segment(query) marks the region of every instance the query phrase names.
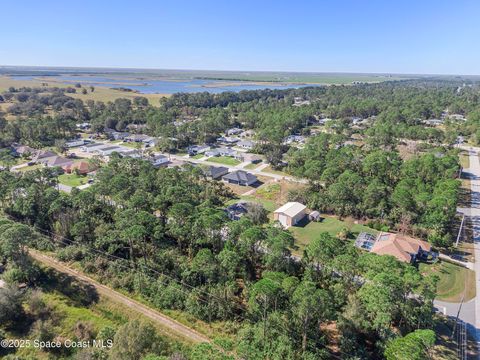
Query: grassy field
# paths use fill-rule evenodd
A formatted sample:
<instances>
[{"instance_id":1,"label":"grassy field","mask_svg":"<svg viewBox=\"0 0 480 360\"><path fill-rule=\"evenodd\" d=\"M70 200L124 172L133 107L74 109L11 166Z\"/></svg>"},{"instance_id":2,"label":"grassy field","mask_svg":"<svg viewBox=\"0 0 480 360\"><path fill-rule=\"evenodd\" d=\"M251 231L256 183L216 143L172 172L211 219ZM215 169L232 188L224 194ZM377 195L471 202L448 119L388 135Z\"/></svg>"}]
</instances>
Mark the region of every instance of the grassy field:
<instances>
[{"instance_id":1,"label":"grassy field","mask_svg":"<svg viewBox=\"0 0 480 360\"><path fill-rule=\"evenodd\" d=\"M211 157L207 159L207 161L226 165L233 166L240 164L240 161L234 158L230 157L222 156L218 156L220 157Z\"/></svg>"},{"instance_id":2,"label":"grassy field","mask_svg":"<svg viewBox=\"0 0 480 360\"><path fill-rule=\"evenodd\" d=\"M200 159L204 157L206 155L202 154L196 154L198 155L190 156L190 158L195 159Z\"/></svg>"},{"instance_id":3,"label":"grassy field","mask_svg":"<svg viewBox=\"0 0 480 360\"><path fill-rule=\"evenodd\" d=\"M40 290L39 296L46 305L44 309L49 311L54 321L50 322L48 330L57 336L64 339L76 339L78 332L78 324L84 324L94 335L106 327L117 329L128 321L139 319L150 323L150 320L118 303L97 294L88 286L54 270L42 266L43 273L42 280L38 285L37 290ZM45 360L54 358L49 352L32 347L19 348L15 354L16 358L24 358ZM39 337L29 330L30 325L27 321L23 327L19 326L7 333L7 338L16 339L26 339L33 340ZM176 343L180 349L189 345L185 343L181 343L175 338L165 334L165 329L153 324L164 339L171 344ZM75 358L74 349L61 358ZM27 315L29 310L25 305Z\"/></svg>"},{"instance_id":4,"label":"grassy field","mask_svg":"<svg viewBox=\"0 0 480 360\"><path fill-rule=\"evenodd\" d=\"M326 217L320 222L309 222L303 226L295 226L288 228L293 234L296 240L296 244L299 248L300 252L315 238L322 232L327 232L332 235L335 236L345 228L349 229L355 236L361 232L366 232L376 234L377 231L366 226L352 222L347 220L343 221L333 217Z\"/></svg>"},{"instance_id":5,"label":"grassy field","mask_svg":"<svg viewBox=\"0 0 480 360\"><path fill-rule=\"evenodd\" d=\"M22 167L16 169L16 171L23 172L30 171L43 168L44 166L41 164L34 164L34 165Z\"/></svg>"},{"instance_id":6,"label":"grassy field","mask_svg":"<svg viewBox=\"0 0 480 360\"><path fill-rule=\"evenodd\" d=\"M86 184L88 180L88 178L89 177L80 175L74 174L63 174L59 176L58 175L58 179L61 184L69 186L74 187Z\"/></svg>"},{"instance_id":7,"label":"grassy field","mask_svg":"<svg viewBox=\"0 0 480 360\"><path fill-rule=\"evenodd\" d=\"M467 153L463 152L459 154L459 158L461 166L464 168L469 168L469 157Z\"/></svg>"},{"instance_id":8,"label":"grassy field","mask_svg":"<svg viewBox=\"0 0 480 360\"><path fill-rule=\"evenodd\" d=\"M69 96L84 100L91 100L107 102L109 101L113 101L118 98L127 98L132 99L138 96L146 97L151 105L155 106L159 106L159 100L163 97L171 96L168 94L141 94L130 92L126 92L99 85L95 86L94 92L91 92L88 86L86 86L88 91L87 94L82 94L81 89L77 89L77 94L66 94ZM9 87L42 87L43 81L35 80L19 80L13 79L7 76L0 76L0 92L7 91ZM50 81L48 84L49 87L57 87L62 88L70 87L74 86ZM6 103L3 107L7 107L11 105Z\"/></svg>"},{"instance_id":9,"label":"grassy field","mask_svg":"<svg viewBox=\"0 0 480 360\"><path fill-rule=\"evenodd\" d=\"M282 171L272 169L272 168L273 167L269 166L261 170L263 172L271 173L284 176L288 176L288 174Z\"/></svg>"},{"instance_id":10,"label":"grassy field","mask_svg":"<svg viewBox=\"0 0 480 360\"><path fill-rule=\"evenodd\" d=\"M432 265L421 263L419 265L419 271L425 275L437 275L439 279L437 286L437 299L452 302L460 302L464 294L465 296L465 302L475 297L475 274L473 271L458 265L444 261L440 261Z\"/></svg>"},{"instance_id":11,"label":"grassy field","mask_svg":"<svg viewBox=\"0 0 480 360\"><path fill-rule=\"evenodd\" d=\"M243 168L245 169L250 170L256 169L260 164L257 164L251 163L247 165Z\"/></svg>"},{"instance_id":12,"label":"grassy field","mask_svg":"<svg viewBox=\"0 0 480 360\"><path fill-rule=\"evenodd\" d=\"M278 208L277 204L273 201L260 198L250 195L244 195L246 196L241 196L241 199L244 200L258 203L263 205L266 210L270 212L272 212L277 208ZM236 202L237 200L233 201Z\"/></svg>"}]
</instances>

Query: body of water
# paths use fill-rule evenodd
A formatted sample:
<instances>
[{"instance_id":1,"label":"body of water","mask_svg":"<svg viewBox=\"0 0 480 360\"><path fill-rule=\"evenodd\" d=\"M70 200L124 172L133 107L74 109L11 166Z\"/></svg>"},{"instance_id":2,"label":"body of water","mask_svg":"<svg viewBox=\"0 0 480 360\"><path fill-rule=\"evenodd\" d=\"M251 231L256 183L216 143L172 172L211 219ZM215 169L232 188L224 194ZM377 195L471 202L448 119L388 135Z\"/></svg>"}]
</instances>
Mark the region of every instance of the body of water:
<instances>
[{"instance_id":1,"label":"body of water","mask_svg":"<svg viewBox=\"0 0 480 360\"><path fill-rule=\"evenodd\" d=\"M100 86L112 88L121 87L128 88L146 94L158 93L161 94L171 94L181 92L189 93L204 92L219 93L227 91L238 92L244 90L279 89L296 88L310 86L317 86L314 84L280 84L276 85L268 84L263 85L254 83L250 84L238 81L222 80L184 79L174 80L156 80L132 78L117 78L105 76L74 76L62 75L60 76L52 76L50 82L48 81L49 77L42 78L44 82L49 83L50 86L54 86L56 82L73 85L77 83L88 86ZM33 76L12 76L12 78L19 80L38 80L38 78ZM235 85L226 86L227 83Z\"/></svg>"}]
</instances>

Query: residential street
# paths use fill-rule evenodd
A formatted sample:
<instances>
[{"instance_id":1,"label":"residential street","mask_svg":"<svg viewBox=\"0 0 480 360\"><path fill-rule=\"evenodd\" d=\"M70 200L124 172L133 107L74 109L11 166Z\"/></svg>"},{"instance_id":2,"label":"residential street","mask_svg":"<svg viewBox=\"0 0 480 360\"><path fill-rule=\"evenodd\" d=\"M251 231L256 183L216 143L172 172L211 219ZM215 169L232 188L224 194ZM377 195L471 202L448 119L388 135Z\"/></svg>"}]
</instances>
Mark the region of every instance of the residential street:
<instances>
[{"instance_id":1,"label":"residential street","mask_svg":"<svg viewBox=\"0 0 480 360\"><path fill-rule=\"evenodd\" d=\"M477 149L469 149L470 166L467 172L471 182L471 205L470 209L458 209L471 217L469 218L472 224L473 232L474 250L475 262L474 266L476 285L475 312L475 336L478 342L480 342L480 264L480 188L480 163ZM473 319L469 319L468 323L472 322Z\"/></svg>"},{"instance_id":2,"label":"residential street","mask_svg":"<svg viewBox=\"0 0 480 360\"><path fill-rule=\"evenodd\" d=\"M475 336L476 340L480 344L480 250L480 173L479 148L469 147L463 147L469 154L469 169L463 169L463 177L470 179L471 191L471 206L466 208L458 207L458 212L463 213L471 223L473 231L474 251L475 260L473 264L473 270L475 271L476 289L476 298L464 303L458 317L467 323L469 334ZM439 311L451 317L456 317L459 309L459 303L451 303L440 301L435 301L435 304Z\"/></svg>"}]
</instances>

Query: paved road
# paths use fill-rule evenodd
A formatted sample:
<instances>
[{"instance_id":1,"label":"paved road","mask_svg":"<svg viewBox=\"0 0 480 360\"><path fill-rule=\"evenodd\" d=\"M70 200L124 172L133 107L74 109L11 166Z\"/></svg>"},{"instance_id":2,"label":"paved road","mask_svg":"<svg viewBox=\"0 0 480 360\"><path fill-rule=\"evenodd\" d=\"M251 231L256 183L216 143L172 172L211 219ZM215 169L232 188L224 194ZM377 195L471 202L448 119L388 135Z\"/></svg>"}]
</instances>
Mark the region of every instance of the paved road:
<instances>
[{"instance_id":1,"label":"paved road","mask_svg":"<svg viewBox=\"0 0 480 360\"><path fill-rule=\"evenodd\" d=\"M274 173L260 171L269 166L267 164L263 164L255 169L245 170L255 175L260 176L270 177L279 180L286 180L290 181L304 184L309 183L307 179L298 178ZM197 164L200 164L216 166L222 166L227 168L232 171L242 169L242 164L237 165L233 166L211 162L204 160L204 158L199 159L195 159L187 156L181 156L165 153L158 153L166 156L173 160L186 161Z\"/></svg>"},{"instance_id":2,"label":"paved road","mask_svg":"<svg viewBox=\"0 0 480 360\"><path fill-rule=\"evenodd\" d=\"M465 146L460 147L468 152L469 156L469 169L463 169L463 177L470 179L471 193L471 202L470 207L458 208L459 212L465 214L466 218L472 224L474 248L474 254L475 260L473 264L473 270L475 271L476 297L463 305L462 309L459 315L460 319L467 323L470 334L475 336L475 337L480 348L480 165L479 156L480 148ZM435 300L435 304L439 310L450 316L456 316L459 308L459 303L448 303Z\"/></svg>"},{"instance_id":3,"label":"paved road","mask_svg":"<svg viewBox=\"0 0 480 360\"><path fill-rule=\"evenodd\" d=\"M475 149L469 149L469 163L470 161L469 169L465 171L470 179L471 189L471 206L469 209L465 209L464 213L470 217L473 232L474 252L475 261L474 265L476 285L475 312L475 321L474 323L477 342L480 342L480 191L480 163L478 153Z\"/></svg>"},{"instance_id":4,"label":"paved road","mask_svg":"<svg viewBox=\"0 0 480 360\"><path fill-rule=\"evenodd\" d=\"M176 335L195 343L206 342L210 342L209 338L169 317L138 302L129 298L90 278L79 272L68 267L52 258L32 249L29 249L29 253L32 258L46 265L55 269L60 272L65 273L91 285L95 287L99 294L123 305L147 317L158 324L163 328L174 333Z\"/></svg>"}]
</instances>

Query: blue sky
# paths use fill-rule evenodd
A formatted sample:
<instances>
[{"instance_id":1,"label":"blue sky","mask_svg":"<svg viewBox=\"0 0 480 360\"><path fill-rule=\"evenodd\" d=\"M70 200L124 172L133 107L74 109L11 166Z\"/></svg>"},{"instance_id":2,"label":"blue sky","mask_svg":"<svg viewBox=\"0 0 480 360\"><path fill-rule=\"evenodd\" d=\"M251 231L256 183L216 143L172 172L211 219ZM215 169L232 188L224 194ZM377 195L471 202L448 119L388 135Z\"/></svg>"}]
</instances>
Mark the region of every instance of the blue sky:
<instances>
[{"instance_id":1,"label":"blue sky","mask_svg":"<svg viewBox=\"0 0 480 360\"><path fill-rule=\"evenodd\" d=\"M102 0L63 1L51 0L2 1L2 39L0 43L0 65L13 65L116 67L189 69L300 71L327 72L369 72L455 74L480 74L480 26L478 22L480 11L480 1L476 0L378 0L316 0L283 1L279 0L198 1Z\"/></svg>"}]
</instances>

